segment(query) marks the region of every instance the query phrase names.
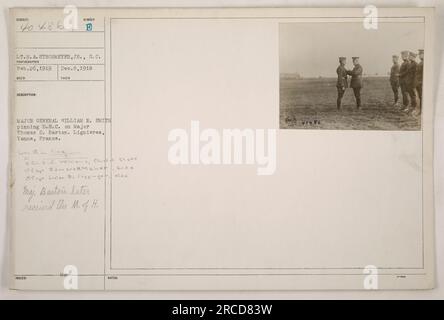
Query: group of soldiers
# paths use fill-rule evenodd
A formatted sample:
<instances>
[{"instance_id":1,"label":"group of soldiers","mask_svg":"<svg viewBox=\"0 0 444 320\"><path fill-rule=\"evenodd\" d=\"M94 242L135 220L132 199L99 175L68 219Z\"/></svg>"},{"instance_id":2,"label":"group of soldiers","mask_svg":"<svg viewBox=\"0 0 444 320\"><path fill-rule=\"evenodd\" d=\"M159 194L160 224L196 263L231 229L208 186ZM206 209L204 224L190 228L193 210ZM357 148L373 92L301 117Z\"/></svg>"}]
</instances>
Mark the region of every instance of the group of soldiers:
<instances>
[{"instance_id":1,"label":"group of soldiers","mask_svg":"<svg viewBox=\"0 0 444 320\"><path fill-rule=\"evenodd\" d=\"M403 62L400 66L399 61L399 56L395 55L393 57L393 64L390 75L390 81L394 96L394 106L399 106L399 89L401 89L402 97L402 101L401 110L407 113L411 112L415 115L420 115L422 108L423 74L424 50L420 49L417 54L413 52L403 51L401 55ZM416 60L419 55L419 64Z\"/></svg>"},{"instance_id":2,"label":"group of soldiers","mask_svg":"<svg viewBox=\"0 0 444 320\"><path fill-rule=\"evenodd\" d=\"M401 54L403 62L400 66L399 61L399 56L393 55L393 65L390 74L390 82L394 95L394 106L399 106L399 89L401 89L402 97L402 103L401 110L407 113L413 112L416 116L421 113L422 105L423 64L424 58L424 50L420 49L418 54L404 50ZM352 57L354 67L351 71L346 69L346 57L339 57L339 65L336 71L338 76L337 81L337 89L338 93L337 104L337 109L340 110L343 96L348 86L348 77L351 76L350 86L353 90L356 101L357 110L361 108L361 94L363 69L359 62L359 57ZM419 64L416 60L419 55Z\"/></svg>"}]
</instances>

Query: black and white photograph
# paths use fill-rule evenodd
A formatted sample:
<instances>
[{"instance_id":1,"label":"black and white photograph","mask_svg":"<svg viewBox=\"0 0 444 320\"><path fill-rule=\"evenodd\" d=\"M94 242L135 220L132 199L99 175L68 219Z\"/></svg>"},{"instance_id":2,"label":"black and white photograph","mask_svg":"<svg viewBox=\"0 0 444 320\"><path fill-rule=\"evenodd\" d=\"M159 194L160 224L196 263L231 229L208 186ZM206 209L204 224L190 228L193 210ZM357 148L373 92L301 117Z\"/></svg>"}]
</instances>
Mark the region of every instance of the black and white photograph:
<instances>
[{"instance_id":1,"label":"black and white photograph","mask_svg":"<svg viewBox=\"0 0 444 320\"><path fill-rule=\"evenodd\" d=\"M363 22L285 23L280 24L279 44L280 66L280 129L381 130L421 130L421 117L424 52L424 23L420 21L397 22L392 20L379 22L376 29L367 29Z\"/></svg>"}]
</instances>

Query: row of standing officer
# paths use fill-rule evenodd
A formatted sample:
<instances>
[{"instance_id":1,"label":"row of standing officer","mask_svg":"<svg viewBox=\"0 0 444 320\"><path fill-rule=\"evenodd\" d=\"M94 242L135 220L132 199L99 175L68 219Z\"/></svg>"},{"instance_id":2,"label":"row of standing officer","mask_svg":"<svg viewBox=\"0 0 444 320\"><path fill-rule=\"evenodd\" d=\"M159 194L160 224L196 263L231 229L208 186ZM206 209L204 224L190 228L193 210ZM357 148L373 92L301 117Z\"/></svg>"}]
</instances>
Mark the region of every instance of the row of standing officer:
<instances>
[{"instance_id":1,"label":"row of standing officer","mask_svg":"<svg viewBox=\"0 0 444 320\"><path fill-rule=\"evenodd\" d=\"M391 69L390 81L394 96L394 106L399 105L399 89L401 89L402 97L402 104L401 108L405 113L412 112L415 114L421 114L422 107L423 75L424 50L420 49L417 54L413 52L403 51L401 55L403 62L400 66L399 61L399 56L395 55L393 57L393 65ZM419 64L416 60L419 55Z\"/></svg>"}]
</instances>

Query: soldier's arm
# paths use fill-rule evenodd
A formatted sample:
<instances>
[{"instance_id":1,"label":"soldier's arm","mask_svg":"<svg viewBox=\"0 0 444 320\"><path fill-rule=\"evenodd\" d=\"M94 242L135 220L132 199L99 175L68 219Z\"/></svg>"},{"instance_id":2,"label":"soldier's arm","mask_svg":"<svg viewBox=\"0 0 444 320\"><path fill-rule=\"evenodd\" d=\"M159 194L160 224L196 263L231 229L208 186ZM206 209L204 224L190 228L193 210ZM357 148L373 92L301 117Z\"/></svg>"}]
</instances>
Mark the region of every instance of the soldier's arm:
<instances>
[{"instance_id":1,"label":"soldier's arm","mask_svg":"<svg viewBox=\"0 0 444 320\"><path fill-rule=\"evenodd\" d=\"M407 71L407 75L408 74L412 76L414 76L416 72L416 67L414 65L410 65Z\"/></svg>"},{"instance_id":2,"label":"soldier's arm","mask_svg":"<svg viewBox=\"0 0 444 320\"><path fill-rule=\"evenodd\" d=\"M363 71L363 68L360 66L358 67L353 70L353 74L356 76L362 75Z\"/></svg>"},{"instance_id":3,"label":"soldier's arm","mask_svg":"<svg viewBox=\"0 0 444 320\"><path fill-rule=\"evenodd\" d=\"M407 75L408 71L408 69L406 68L401 68L399 74L400 77L403 77Z\"/></svg>"},{"instance_id":4,"label":"soldier's arm","mask_svg":"<svg viewBox=\"0 0 444 320\"><path fill-rule=\"evenodd\" d=\"M357 67L350 71L347 71L347 74L354 76L362 75L363 70L362 67Z\"/></svg>"}]
</instances>

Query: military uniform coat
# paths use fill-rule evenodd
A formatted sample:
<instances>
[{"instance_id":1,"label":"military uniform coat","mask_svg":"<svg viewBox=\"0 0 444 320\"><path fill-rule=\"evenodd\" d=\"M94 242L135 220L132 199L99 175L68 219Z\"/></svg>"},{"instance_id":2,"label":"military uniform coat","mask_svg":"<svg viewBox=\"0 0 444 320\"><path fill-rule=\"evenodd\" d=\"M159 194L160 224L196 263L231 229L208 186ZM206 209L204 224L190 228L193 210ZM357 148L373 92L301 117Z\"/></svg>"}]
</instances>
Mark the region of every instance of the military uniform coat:
<instances>
[{"instance_id":1,"label":"military uniform coat","mask_svg":"<svg viewBox=\"0 0 444 320\"><path fill-rule=\"evenodd\" d=\"M352 77L350 85L350 87L355 89L362 88L362 78L363 70L362 66L358 64L358 65L355 66L352 71L347 71L347 74L351 75Z\"/></svg>"},{"instance_id":2,"label":"military uniform coat","mask_svg":"<svg viewBox=\"0 0 444 320\"><path fill-rule=\"evenodd\" d=\"M340 65L336 70L338 78L337 79L337 83L336 87L339 88L348 88L347 71L344 66Z\"/></svg>"},{"instance_id":3,"label":"military uniform coat","mask_svg":"<svg viewBox=\"0 0 444 320\"><path fill-rule=\"evenodd\" d=\"M400 82L401 87L407 87L408 85L408 75L410 63L411 62L405 61L401 64L399 76Z\"/></svg>"},{"instance_id":4,"label":"military uniform coat","mask_svg":"<svg viewBox=\"0 0 444 320\"><path fill-rule=\"evenodd\" d=\"M393 86L399 86L399 82L400 80L399 76L400 72L400 65L396 63L395 65L394 63L391 69L390 76L390 82L392 85Z\"/></svg>"},{"instance_id":5,"label":"military uniform coat","mask_svg":"<svg viewBox=\"0 0 444 320\"><path fill-rule=\"evenodd\" d=\"M422 61L417 64L416 75L416 86L422 86L423 80L423 61Z\"/></svg>"},{"instance_id":6,"label":"military uniform coat","mask_svg":"<svg viewBox=\"0 0 444 320\"><path fill-rule=\"evenodd\" d=\"M417 66L418 66L417 62L413 61L411 61L409 65L408 76L408 82L407 86L410 88L416 88L416 80Z\"/></svg>"}]
</instances>

